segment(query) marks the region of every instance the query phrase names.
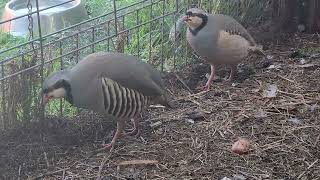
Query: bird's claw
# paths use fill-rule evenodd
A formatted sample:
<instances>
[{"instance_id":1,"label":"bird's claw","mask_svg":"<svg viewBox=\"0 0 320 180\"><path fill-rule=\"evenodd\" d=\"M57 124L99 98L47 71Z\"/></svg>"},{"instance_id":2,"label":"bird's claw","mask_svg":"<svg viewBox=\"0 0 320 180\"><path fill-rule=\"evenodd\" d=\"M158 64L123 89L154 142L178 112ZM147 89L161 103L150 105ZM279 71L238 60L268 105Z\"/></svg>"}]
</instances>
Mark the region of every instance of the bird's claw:
<instances>
[{"instance_id":1,"label":"bird's claw","mask_svg":"<svg viewBox=\"0 0 320 180\"><path fill-rule=\"evenodd\" d=\"M140 133L138 129L136 128L132 128L134 129L129 130L129 132L123 134L126 136L138 136Z\"/></svg>"},{"instance_id":2,"label":"bird's claw","mask_svg":"<svg viewBox=\"0 0 320 180\"><path fill-rule=\"evenodd\" d=\"M203 90L201 91L206 92L210 90L210 86L212 86L207 84L205 86L201 86L195 89L199 90Z\"/></svg>"},{"instance_id":3,"label":"bird's claw","mask_svg":"<svg viewBox=\"0 0 320 180\"><path fill-rule=\"evenodd\" d=\"M106 144L102 144L102 145L104 149L112 151L114 148L114 144L116 143L111 143L113 142Z\"/></svg>"}]
</instances>

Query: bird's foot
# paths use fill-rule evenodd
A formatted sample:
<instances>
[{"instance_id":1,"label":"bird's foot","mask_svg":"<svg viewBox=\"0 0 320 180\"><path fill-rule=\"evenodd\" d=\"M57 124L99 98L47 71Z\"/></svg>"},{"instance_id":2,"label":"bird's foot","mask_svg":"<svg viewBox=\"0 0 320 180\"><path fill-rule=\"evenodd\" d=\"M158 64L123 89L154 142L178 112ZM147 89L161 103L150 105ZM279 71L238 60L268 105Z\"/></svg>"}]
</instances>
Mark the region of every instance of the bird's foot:
<instances>
[{"instance_id":1,"label":"bird's foot","mask_svg":"<svg viewBox=\"0 0 320 180\"><path fill-rule=\"evenodd\" d=\"M102 144L103 148L106 150L112 151L114 148L115 143L112 142L107 144Z\"/></svg>"},{"instance_id":2,"label":"bird's foot","mask_svg":"<svg viewBox=\"0 0 320 180\"><path fill-rule=\"evenodd\" d=\"M123 134L126 136L137 136L141 133L140 132L137 128L132 128L134 129L129 130L129 132Z\"/></svg>"},{"instance_id":3,"label":"bird's foot","mask_svg":"<svg viewBox=\"0 0 320 180\"><path fill-rule=\"evenodd\" d=\"M211 86L212 85L208 85L206 84L202 89L203 92L209 91Z\"/></svg>"},{"instance_id":4,"label":"bird's foot","mask_svg":"<svg viewBox=\"0 0 320 180\"><path fill-rule=\"evenodd\" d=\"M226 79L226 82L233 82L234 78L232 77L230 77Z\"/></svg>"},{"instance_id":5,"label":"bird's foot","mask_svg":"<svg viewBox=\"0 0 320 180\"><path fill-rule=\"evenodd\" d=\"M208 84L208 83L204 86L202 86L195 88L199 91L206 92L210 90L211 84Z\"/></svg>"}]
</instances>

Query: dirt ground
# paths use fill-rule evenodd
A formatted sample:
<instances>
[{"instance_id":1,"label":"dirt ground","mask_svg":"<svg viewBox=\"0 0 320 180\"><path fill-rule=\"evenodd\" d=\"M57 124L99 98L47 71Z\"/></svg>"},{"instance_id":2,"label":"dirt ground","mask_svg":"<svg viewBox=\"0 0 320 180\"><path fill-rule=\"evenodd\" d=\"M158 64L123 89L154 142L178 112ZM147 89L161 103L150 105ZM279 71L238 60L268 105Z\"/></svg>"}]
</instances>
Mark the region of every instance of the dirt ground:
<instances>
[{"instance_id":1,"label":"dirt ground","mask_svg":"<svg viewBox=\"0 0 320 180\"><path fill-rule=\"evenodd\" d=\"M88 112L82 112L79 116L71 118L48 117L46 121L35 122L3 132L0 136L0 178L9 179L128 179L232 179L236 180L253 179L320 179L320 141L320 122L319 118L320 82L320 60L319 35L284 35L277 41L265 45L267 57L252 56L239 65L237 78L233 84L217 78L210 92L199 94L192 94L187 91L187 86L192 90L197 86L205 83L205 74L209 71L209 67L204 65L195 65L184 71L189 73L176 73L182 79L178 80L175 74L165 74L165 83L177 108L171 109L156 107L151 107L143 114L140 123L142 130L140 137L126 137L119 140L113 152L101 151L99 145L104 141L109 143L114 132L115 124L111 121ZM250 142L250 150L245 154L239 155L231 151L231 146L240 137L247 138ZM223 67L218 73L221 77L227 76ZM182 80L187 85L182 85Z\"/></svg>"}]
</instances>

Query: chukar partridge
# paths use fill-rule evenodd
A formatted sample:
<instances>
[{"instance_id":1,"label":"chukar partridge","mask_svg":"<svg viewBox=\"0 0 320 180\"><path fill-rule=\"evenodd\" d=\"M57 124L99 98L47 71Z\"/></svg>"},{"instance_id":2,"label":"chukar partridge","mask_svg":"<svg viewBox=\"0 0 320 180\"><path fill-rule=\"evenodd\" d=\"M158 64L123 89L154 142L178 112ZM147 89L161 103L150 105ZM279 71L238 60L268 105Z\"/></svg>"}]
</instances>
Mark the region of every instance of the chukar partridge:
<instances>
[{"instance_id":1,"label":"chukar partridge","mask_svg":"<svg viewBox=\"0 0 320 180\"><path fill-rule=\"evenodd\" d=\"M260 46L259 48L253 38L243 26L230 16L219 14L212 15L206 13L202 10L197 8L190 8L186 13L184 17L184 21L188 27L186 36L188 42L194 51L203 59L211 65L211 74L206 84L203 88L204 91L209 90L215 75L215 65L223 64L231 66L231 72L228 80L232 80L237 68L237 64L247 56L249 52L255 52L259 54L264 54Z\"/></svg>"},{"instance_id":2,"label":"chukar partridge","mask_svg":"<svg viewBox=\"0 0 320 180\"><path fill-rule=\"evenodd\" d=\"M104 114L110 114L117 118L117 130L111 142L103 147L113 149L114 145L119 137L123 132L126 119L133 118L134 130L127 134L133 135L138 133L138 122L137 117L141 111L145 109L148 104L152 102L164 105L169 106L166 95L164 86L159 72L152 68L150 65L139 60L135 57L118 53L112 53L98 52L87 56L72 68L55 72L49 75L45 80L43 84L43 101L45 105L51 98L64 98L74 106L95 111Z\"/></svg>"}]
</instances>

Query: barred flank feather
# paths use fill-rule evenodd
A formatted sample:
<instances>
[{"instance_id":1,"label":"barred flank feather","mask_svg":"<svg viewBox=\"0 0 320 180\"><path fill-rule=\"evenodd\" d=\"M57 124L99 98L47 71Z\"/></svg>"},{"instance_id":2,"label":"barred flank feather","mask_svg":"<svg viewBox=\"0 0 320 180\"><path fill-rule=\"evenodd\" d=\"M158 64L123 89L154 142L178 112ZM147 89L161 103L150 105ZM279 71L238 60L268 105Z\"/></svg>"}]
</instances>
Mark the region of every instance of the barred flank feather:
<instances>
[{"instance_id":1,"label":"barred flank feather","mask_svg":"<svg viewBox=\"0 0 320 180\"><path fill-rule=\"evenodd\" d=\"M104 104L104 108L107 113L113 115L116 117L127 118L132 118L139 114L140 114L144 107L148 105L150 97L146 96L145 96L137 91L132 89L126 88L122 86L116 82L111 79L106 78L102 78L102 88L104 100L103 99Z\"/></svg>"}]
</instances>

